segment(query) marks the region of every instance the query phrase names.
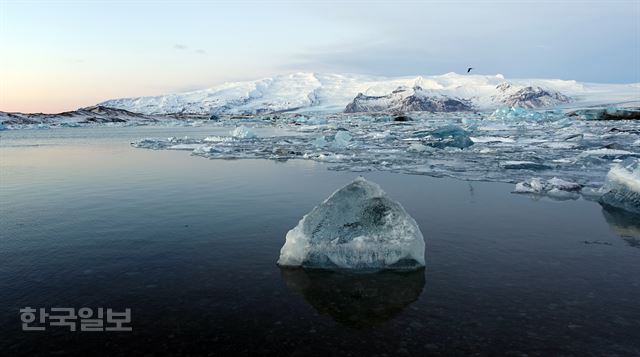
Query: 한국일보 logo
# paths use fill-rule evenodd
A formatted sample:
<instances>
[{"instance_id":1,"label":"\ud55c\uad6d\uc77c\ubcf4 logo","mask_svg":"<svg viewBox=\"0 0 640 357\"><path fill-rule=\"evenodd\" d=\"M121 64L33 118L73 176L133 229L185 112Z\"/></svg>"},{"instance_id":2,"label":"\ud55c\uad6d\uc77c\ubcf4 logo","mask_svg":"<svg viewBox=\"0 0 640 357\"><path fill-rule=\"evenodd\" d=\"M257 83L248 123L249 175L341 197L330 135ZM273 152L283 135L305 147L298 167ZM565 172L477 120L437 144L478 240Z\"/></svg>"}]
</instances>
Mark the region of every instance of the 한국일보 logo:
<instances>
[{"instance_id":1,"label":"\ud55c\uad6d\uc77c\ubcf4 logo","mask_svg":"<svg viewBox=\"0 0 640 357\"><path fill-rule=\"evenodd\" d=\"M36 308L26 307L20 309L20 318L23 331L44 331L49 327L58 327L67 328L71 331L84 331L88 332L107 331L132 331L131 323L131 308L125 308L123 312L117 312L110 308L99 308L93 309L88 307L84 307L76 310L75 308L48 308Z\"/></svg>"}]
</instances>

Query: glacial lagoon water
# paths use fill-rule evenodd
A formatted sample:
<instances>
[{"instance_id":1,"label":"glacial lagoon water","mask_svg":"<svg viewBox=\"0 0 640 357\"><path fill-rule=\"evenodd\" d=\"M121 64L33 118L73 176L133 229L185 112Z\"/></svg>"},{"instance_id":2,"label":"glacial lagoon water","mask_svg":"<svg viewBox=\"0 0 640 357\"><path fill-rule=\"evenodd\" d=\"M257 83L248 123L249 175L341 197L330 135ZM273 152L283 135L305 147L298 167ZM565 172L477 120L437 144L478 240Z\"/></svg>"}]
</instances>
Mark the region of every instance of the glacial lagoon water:
<instances>
[{"instance_id":1,"label":"glacial lagoon water","mask_svg":"<svg viewBox=\"0 0 640 357\"><path fill-rule=\"evenodd\" d=\"M513 184L477 182L375 171L361 174L378 184L418 222L426 241L426 269L410 273L353 274L283 269L275 265L286 233L301 217L338 188L351 181L359 173L328 170L326 164L308 160L210 160L181 151L156 151L130 147L130 142L146 137L227 135L229 129L213 128L130 127L3 131L0 135L0 348L3 355L80 354L131 355L135 354L292 355L457 355L477 353L484 355L640 355L640 222L621 212L603 210L598 204L583 199L562 201L512 194ZM18 309L25 307L132 308L132 332L70 332L63 327L49 327L43 332L22 332Z\"/></svg>"}]
</instances>

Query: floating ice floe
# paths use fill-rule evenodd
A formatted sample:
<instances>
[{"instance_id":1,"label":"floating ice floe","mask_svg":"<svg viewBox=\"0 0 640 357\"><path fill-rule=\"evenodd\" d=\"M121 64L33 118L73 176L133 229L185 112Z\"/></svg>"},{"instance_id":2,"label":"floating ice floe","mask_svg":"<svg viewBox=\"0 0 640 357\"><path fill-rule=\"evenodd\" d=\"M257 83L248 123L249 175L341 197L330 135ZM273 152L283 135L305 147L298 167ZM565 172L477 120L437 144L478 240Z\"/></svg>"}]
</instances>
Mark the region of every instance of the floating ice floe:
<instances>
[{"instance_id":1,"label":"floating ice floe","mask_svg":"<svg viewBox=\"0 0 640 357\"><path fill-rule=\"evenodd\" d=\"M219 142L229 142L235 140L233 137L223 136L208 136L203 139L204 142L214 143Z\"/></svg>"},{"instance_id":2,"label":"floating ice floe","mask_svg":"<svg viewBox=\"0 0 640 357\"><path fill-rule=\"evenodd\" d=\"M328 123L327 119L326 118L318 117L312 117L308 118L308 117L301 116L296 118L295 118L294 122L299 124L314 125L323 125Z\"/></svg>"},{"instance_id":3,"label":"floating ice floe","mask_svg":"<svg viewBox=\"0 0 640 357\"><path fill-rule=\"evenodd\" d=\"M154 149L157 150L163 149L167 147L168 140L159 139L155 138L144 138L131 142L131 146L138 148Z\"/></svg>"},{"instance_id":4,"label":"floating ice floe","mask_svg":"<svg viewBox=\"0 0 640 357\"><path fill-rule=\"evenodd\" d=\"M191 151L198 150L204 145L202 144L175 144L177 145L172 145L166 148L168 150L182 150Z\"/></svg>"},{"instance_id":5,"label":"floating ice floe","mask_svg":"<svg viewBox=\"0 0 640 357\"><path fill-rule=\"evenodd\" d=\"M392 269L410 270L425 266L425 243L419 227L398 202L392 201L377 184L368 181L360 177L337 191L301 219L297 226L288 232L277 263L282 266L299 266L309 268L327 268L369 270Z\"/></svg>"},{"instance_id":6,"label":"floating ice floe","mask_svg":"<svg viewBox=\"0 0 640 357\"><path fill-rule=\"evenodd\" d=\"M551 168L550 166L543 164L530 161L505 161L500 164L505 169L530 170L543 170Z\"/></svg>"},{"instance_id":7,"label":"floating ice floe","mask_svg":"<svg viewBox=\"0 0 640 357\"><path fill-rule=\"evenodd\" d=\"M602 189L603 193L599 200L602 204L625 210L631 212L640 214L640 160L636 159L629 159L621 163L614 165L607 174L605 183Z\"/></svg>"},{"instance_id":8,"label":"floating ice floe","mask_svg":"<svg viewBox=\"0 0 640 357\"><path fill-rule=\"evenodd\" d=\"M432 148L419 143L413 143L408 147L407 151L412 152L419 152L417 153L433 150L435 149Z\"/></svg>"},{"instance_id":9,"label":"floating ice floe","mask_svg":"<svg viewBox=\"0 0 640 357\"><path fill-rule=\"evenodd\" d=\"M576 199L580 197L579 193L582 189L582 185L572 182L566 181L555 177L548 180L546 180L539 178L533 178L529 180L517 183L515 188L514 193L524 193L538 195L544 195L551 198L563 200L564 199Z\"/></svg>"},{"instance_id":10,"label":"floating ice floe","mask_svg":"<svg viewBox=\"0 0 640 357\"><path fill-rule=\"evenodd\" d=\"M475 143L512 143L516 141L513 138L496 136L482 136L478 137L470 137L471 140Z\"/></svg>"},{"instance_id":11,"label":"floating ice floe","mask_svg":"<svg viewBox=\"0 0 640 357\"><path fill-rule=\"evenodd\" d=\"M639 154L626 150L615 149L607 148L600 148L598 149L587 150L581 153L581 155L602 156L611 156L615 157L630 156L635 156Z\"/></svg>"},{"instance_id":12,"label":"floating ice floe","mask_svg":"<svg viewBox=\"0 0 640 357\"><path fill-rule=\"evenodd\" d=\"M282 161L296 159L323 162L332 170L360 172L373 170L440 177L453 177L468 180L496 181L514 183L525 181L534 176L546 180L558 177L592 188L600 187L612 163L629 158L640 157L640 131L636 120L585 121L573 118L567 119L563 113L545 112L546 120L497 120L490 118L490 113L411 113L412 121L393 122L388 114L335 115L322 117L327 123L323 125L301 125L292 119L300 116L295 114L237 119L223 118L214 124L216 132L222 126L239 133L224 136L204 135L200 138L142 139L131 144L136 147L160 150L183 144L194 144L192 154L212 159L265 159ZM242 133L266 128L258 138ZM185 150L190 146L177 146ZM199 149L195 144L205 144Z\"/></svg>"},{"instance_id":13,"label":"floating ice floe","mask_svg":"<svg viewBox=\"0 0 640 357\"><path fill-rule=\"evenodd\" d=\"M525 120L532 121L555 120L559 119L559 112L555 111L538 111L530 110L519 107L504 107L498 108L488 117L495 120L514 121L521 121Z\"/></svg>"}]
</instances>

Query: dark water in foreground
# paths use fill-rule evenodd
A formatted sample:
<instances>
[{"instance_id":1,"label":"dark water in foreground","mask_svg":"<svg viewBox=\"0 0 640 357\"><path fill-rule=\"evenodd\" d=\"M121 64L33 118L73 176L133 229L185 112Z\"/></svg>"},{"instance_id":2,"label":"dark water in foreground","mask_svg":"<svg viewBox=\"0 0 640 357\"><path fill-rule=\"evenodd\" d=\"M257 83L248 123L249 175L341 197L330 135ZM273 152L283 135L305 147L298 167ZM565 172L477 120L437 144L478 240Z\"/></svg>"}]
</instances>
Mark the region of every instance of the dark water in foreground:
<instances>
[{"instance_id":1,"label":"dark water in foreground","mask_svg":"<svg viewBox=\"0 0 640 357\"><path fill-rule=\"evenodd\" d=\"M640 223L617 212L604 212L598 204L581 200L558 202L510 194L511 185L467 182L396 174L366 173L364 177L378 183L418 221L427 242L427 269L412 273L349 274L279 269L275 264L286 233L315 205L355 177L353 173L327 171L325 166L307 161L212 161L179 152L130 149L129 139L150 136L215 135L211 130L195 128L104 128L3 132L0 141L0 355L72 354L87 355L191 354L236 355L270 354L287 355L520 355L640 355ZM132 309L132 332L70 332L63 327L49 327L43 332L21 332L18 309L25 307L104 307Z\"/></svg>"}]
</instances>

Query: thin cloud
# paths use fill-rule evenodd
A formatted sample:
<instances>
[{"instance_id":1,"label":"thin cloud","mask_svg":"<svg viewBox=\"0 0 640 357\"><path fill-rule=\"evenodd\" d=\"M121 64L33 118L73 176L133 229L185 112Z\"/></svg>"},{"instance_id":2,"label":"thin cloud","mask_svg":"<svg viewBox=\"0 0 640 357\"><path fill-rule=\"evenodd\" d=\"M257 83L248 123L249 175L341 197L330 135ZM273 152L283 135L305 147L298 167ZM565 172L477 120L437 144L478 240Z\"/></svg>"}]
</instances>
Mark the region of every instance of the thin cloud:
<instances>
[{"instance_id":1,"label":"thin cloud","mask_svg":"<svg viewBox=\"0 0 640 357\"><path fill-rule=\"evenodd\" d=\"M187 49L187 46L182 44L175 44L174 47L174 49L181 50L183 50Z\"/></svg>"},{"instance_id":2,"label":"thin cloud","mask_svg":"<svg viewBox=\"0 0 640 357\"><path fill-rule=\"evenodd\" d=\"M204 55L207 53L205 50L201 49L196 49L196 51L195 51L197 54Z\"/></svg>"},{"instance_id":3,"label":"thin cloud","mask_svg":"<svg viewBox=\"0 0 640 357\"><path fill-rule=\"evenodd\" d=\"M332 72L362 73L389 76L424 74L439 74L454 71L460 72L467 69L467 63L449 54L436 55L431 49L425 47L406 44L399 41L395 43L387 41L363 41L361 42L346 43L301 51L290 55L281 61L280 68L286 70L292 70Z\"/></svg>"}]
</instances>

